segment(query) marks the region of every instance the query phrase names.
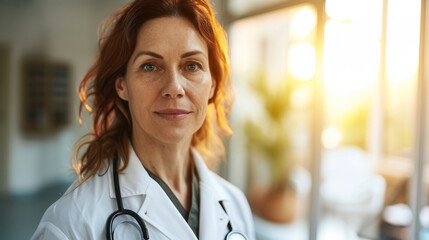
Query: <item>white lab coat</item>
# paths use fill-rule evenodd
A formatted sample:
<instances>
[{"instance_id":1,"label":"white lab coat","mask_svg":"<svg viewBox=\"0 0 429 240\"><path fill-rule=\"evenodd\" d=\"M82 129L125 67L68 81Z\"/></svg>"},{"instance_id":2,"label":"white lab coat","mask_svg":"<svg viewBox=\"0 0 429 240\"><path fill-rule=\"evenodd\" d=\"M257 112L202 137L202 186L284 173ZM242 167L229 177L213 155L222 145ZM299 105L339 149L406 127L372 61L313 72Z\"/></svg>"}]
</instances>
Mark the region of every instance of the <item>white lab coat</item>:
<instances>
[{"instance_id":1,"label":"white lab coat","mask_svg":"<svg viewBox=\"0 0 429 240\"><path fill-rule=\"evenodd\" d=\"M117 210L113 180L112 169L108 169L107 174L94 176L74 191L67 193L47 209L39 225L31 239L86 239L105 239L106 233L106 221L110 214ZM148 229L150 239L167 239L188 240L197 239L195 235L187 223L160 186L149 176L131 146L131 151L129 164L124 173L119 175L119 179L124 207L138 213L144 221ZM255 239L252 217L248 203L243 193L238 189L208 169L199 154L193 150L192 152L200 179L200 214L199 239L206 240L223 240L228 232L228 223L231 219L235 229L245 234L249 240ZM220 201L228 205L227 214L221 205ZM117 239L137 239L134 237L124 236ZM119 235L126 235L129 231L123 230ZM76 182L69 189L75 188Z\"/></svg>"}]
</instances>

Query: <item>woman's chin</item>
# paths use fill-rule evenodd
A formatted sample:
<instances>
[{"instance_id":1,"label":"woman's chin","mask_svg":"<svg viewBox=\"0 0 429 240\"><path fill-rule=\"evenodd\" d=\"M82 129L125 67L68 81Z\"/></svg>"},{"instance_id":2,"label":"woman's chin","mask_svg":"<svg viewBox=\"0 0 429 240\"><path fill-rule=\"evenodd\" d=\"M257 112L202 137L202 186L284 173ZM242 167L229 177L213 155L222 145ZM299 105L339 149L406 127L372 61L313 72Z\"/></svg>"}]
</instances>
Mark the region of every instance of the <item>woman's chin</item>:
<instances>
[{"instance_id":1,"label":"woman's chin","mask_svg":"<svg viewBox=\"0 0 429 240\"><path fill-rule=\"evenodd\" d=\"M186 134L169 134L158 139L165 144L172 145L184 143L190 143L191 138L192 140L192 135Z\"/></svg>"}]
</instances>

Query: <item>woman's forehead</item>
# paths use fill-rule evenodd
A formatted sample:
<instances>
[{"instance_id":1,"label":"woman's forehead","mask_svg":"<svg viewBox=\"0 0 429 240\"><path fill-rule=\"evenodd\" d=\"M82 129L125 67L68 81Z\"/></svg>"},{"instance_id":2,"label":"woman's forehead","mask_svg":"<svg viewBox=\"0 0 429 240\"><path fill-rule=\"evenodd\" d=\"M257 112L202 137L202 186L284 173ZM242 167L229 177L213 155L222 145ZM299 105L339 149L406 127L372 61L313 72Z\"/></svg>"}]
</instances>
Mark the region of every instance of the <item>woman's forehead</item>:
<instances>
[{"instance_id":1,"label":"woman's forehead","mask_svg":"<svg viewBox=\"0 0 429 240\"><path fill-rule=\"evenodd\" d=\"M207 56L208 49L205 41L190 21L182 17L163 17L151 20L143 24L140 28L137 35L135 52L144 51L151 51L160 54L167 54L173 53L181 55L182 54L189 51L201 51Z\"/></svg>"}]
</instances>

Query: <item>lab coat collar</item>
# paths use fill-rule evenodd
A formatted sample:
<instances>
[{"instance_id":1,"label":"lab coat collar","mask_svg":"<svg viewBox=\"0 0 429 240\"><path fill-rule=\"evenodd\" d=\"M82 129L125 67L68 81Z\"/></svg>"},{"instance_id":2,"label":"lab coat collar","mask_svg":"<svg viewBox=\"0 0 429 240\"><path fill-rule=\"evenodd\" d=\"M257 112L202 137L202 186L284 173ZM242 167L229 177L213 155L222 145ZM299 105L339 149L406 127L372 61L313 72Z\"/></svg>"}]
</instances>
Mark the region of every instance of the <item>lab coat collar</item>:
<instances>
[{"instance_id":1,"label":"lab coat collar","mask_svg":"<svg viewBox=\"0 0 429 240\"><path fill-rule=\"evenodd\" d=\"M192 149L192 153L195 165L196 168L200 178L200 186L203 185L213 189L216 194L213 196L215 200L219 202L220 201L228 200L228 196L229 196L225 191L224 189L215 178L216 177L214 173L209 170L206 164L202 158L199 154L195 149Z\"/></svg>"},{"instance_id":2,"label":"lab coat collar","mask_svg":"<svg viewBox=\"0 0 429 240\"><path fill-rule=\"evenodd\" d=\"M141 163L134 150L130 144L130 152L129 163L123 174L118 174L119 178L121 193L122 198L133 196L142 195L146 194L151 181L151 179L149 175ZM109 188L111 198L116 198L114 186L113 175L113 166L109 170Z\"/></svg>"}]
</instances>

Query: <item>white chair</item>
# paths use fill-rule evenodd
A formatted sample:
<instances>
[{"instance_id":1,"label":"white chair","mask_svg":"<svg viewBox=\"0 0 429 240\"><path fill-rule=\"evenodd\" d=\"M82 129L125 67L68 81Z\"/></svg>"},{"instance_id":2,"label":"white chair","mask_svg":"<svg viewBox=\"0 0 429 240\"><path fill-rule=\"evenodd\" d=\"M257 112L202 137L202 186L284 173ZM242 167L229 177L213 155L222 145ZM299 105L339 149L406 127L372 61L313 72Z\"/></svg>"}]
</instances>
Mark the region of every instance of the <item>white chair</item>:
<instances>
[{"instance_id":1,"label":"white chair","mask_svg":"<svg viewBox=\"0 0 429 240\"><path fill-rule=\"evenodd\" d=\"M363 222L379 214L382 210L386 186L386 182L383 177L373 172L370 166L368 154L358 148L352 147L346 147L333 150L324 154L322 164L322 170L321 197L326 214L336 216L344 220L353 230L357 230Z\"/></svg>"}]
</instances>

